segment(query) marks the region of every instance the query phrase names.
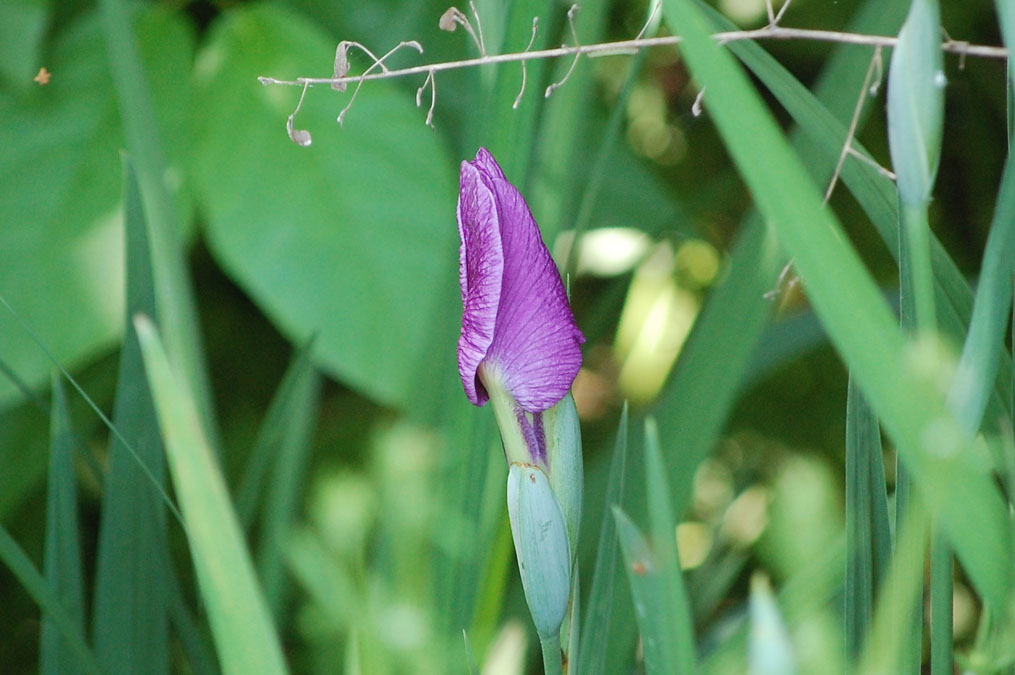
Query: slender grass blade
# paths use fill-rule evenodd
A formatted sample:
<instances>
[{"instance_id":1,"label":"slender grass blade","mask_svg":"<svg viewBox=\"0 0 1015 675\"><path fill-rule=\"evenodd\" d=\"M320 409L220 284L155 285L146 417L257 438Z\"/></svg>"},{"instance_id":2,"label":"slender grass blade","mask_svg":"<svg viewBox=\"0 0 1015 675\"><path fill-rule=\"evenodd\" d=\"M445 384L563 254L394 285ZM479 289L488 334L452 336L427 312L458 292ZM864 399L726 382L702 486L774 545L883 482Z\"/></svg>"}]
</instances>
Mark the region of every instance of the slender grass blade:
<instances>
[{"instance_id":1,"label":"slender grass blade","mask_svg":"<svg viewBox=\"0 0 1015 675\"><path fill-rule=\"evenodd\" d=\"M286 673L286 667L278 637L264 598L258 586L237 518L228 497L226 486L202 427L197 407L172 367L151 321L142 316L134 320L165 444L174 485L185 518L192 557L223 671L230 674L263 673Z\"/></svg>"},{"instance_id":2,"label":"slender grass blade","mask_svg":"<svg viewBox=\"0 0 1015 675\"><path fill-rule=\"evenodd\" d=\"M51 410L51 442L46 514L45 551L45 567L46 581L78 634L84 634L84 596L81 555L78 531L77 489L74 468L74 443L65 394L60 379L54 376ZM44 608L40 642L40 671L46 675L83 673L76 654L51 615Z\"/></svg>"}]
</instances>

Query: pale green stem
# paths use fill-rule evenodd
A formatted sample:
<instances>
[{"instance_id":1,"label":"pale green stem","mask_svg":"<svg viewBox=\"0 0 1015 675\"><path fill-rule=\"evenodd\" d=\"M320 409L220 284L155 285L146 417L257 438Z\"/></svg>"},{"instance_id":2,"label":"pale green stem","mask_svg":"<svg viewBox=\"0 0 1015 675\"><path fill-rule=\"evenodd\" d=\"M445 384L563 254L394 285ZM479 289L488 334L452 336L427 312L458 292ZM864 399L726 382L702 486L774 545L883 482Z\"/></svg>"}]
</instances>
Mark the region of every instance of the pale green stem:
<instances>
[{"instance_id":1,"label":"pale green stem","mask_svg":"<svg viewBox=\"0 0 1015 675\"><path fill-rule=\"evenodd\" d=\"M540 644L542 651L544 670L545 675L562 675L563 671L559 634L547 637L540 636Z\"/></svg>"},{"instance_id":2,"label":"pale green stem","mask_svg":"<svg viewBox=\"0 0 1015 675\"><path fill-rule=\"evenodd\" d=\"M914 295L916 333L923 336L932 335L936 330L935 295L930 250L930 234L926 205L914 206L902 204L902 220L910 256L911 289Z\"/></svg>"}]
</instances>

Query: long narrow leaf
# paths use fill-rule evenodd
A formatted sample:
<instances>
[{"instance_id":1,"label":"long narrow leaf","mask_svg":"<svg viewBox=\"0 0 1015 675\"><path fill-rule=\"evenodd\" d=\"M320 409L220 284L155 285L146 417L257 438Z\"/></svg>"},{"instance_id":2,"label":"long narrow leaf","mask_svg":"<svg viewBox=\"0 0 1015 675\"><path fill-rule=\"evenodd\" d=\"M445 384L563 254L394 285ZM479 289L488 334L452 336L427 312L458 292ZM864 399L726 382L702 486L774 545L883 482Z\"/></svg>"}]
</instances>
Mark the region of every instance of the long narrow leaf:
<instances>
[{"instance_id":1,"label":"long narrow leaf","mask_svg":"<svg viewBox=\"0 0 1015 675\"><path fill-rule=\"evenodd\" d=\"M79 634L84 634L84 596L80 547L78 536L78 522L77 491L73 460L74 448L72 432L65 394L60 379L54 376L51 412L51 444L46 514L45 565L46 581ZM83 672L73 648L59 629L50 613L44 610L40 643L40 670L46 675L69 674Z\"/></svg>"},{"instance_id":2,"label":"long narrow leaf","mask_svg":"<svg viewBox=\"0 0 1015 675\"><path fill-rule=\"evenodd\" d=\"M151 321L142 316L134 320L166 448L173 481L185 519L192 556L223 671L232 674L287 672L282 650L265 601L257 582L236 515L229 501L226 486L202 427L197 408L178 375L173 369Z\"/></svg>"},{"instance_id":3,"label":"long narrow leaf","mask_svg":"<svg viewBox=\"0 0 1015 675\"><path fill-rule=\"evenodd\" d=\"M870 628L877 588L892 554L880 432L877 421L854 381L849 380L846 415L846 573L844 622L847 654L850 659L857 657Z\"/></svg>"},{"instance_id":4,"label":"long narrow leaf","mask_svg":"<svg viewBox=\"0 0 1015 675\"><path fill-rule=\"evenodd\" d=\"M940 520L969 574L987 601L997 606L1006 602L1012 586L1010 568L1011 550L1005 508L995 485L971 452L941 399L916 371L890 311L830 212L824 209L817 190L745 76L710 37L700 12L686 0L669 0L663 5L668 24L685 39L680 45L692 72L709 91L711 114L735 162L763 213L794 260L807 292L830 337L851 368L899 448L933 514ZM983 524L974 531L966 525L974 520Z\"/></svg>"},{"instance_id":5,"label":"long narrow leaf","mask_svg":"<svg viewBox=\"0 0 1015 675\"><path fill-rule=\"evenodd\" d=\"M147 87L128 6L123 0L101 0L99 5L103 15L109 60L117 92L127 146L135 163L140 191L149 220L154 274L160 324L165 327L170 352L178 359L191 387L195 393L204 424L212 434L217 434L211 393L199 330L193 290L186 266L185 250L179 235L180 217L165 180L166 164L157 128L151 94Z\"/></svg>"},{"instance_id":6,"label":"long narrow leaf","mask_svg":"<svg viewBox=\"0 0 1015 675\"><path fill-rule=\"evenodd\" d=\"M169 578L165 504L157 488L164 485L163 451L155 412L148 389L140 348L130 317L139 312L155 316L154 290L147 233L139 191L131 163L125 159L126 304L124 341L121 353L113 421L120 434L110 440L109 466L104 485L97 556L93 633L96 651L102 667L110 672L168 673L170 664L168 610ZM124 439L136 450L137 458L131 455ZM150 470L150 476L144 473L139 461Z\"/></svg>"},{"instance_id":7,"label":"long narrow leaf","mask_svg":"<svg viewBox=\"0 0 1015 675\"><path fill-rule=\"evenodd\" d=\"M291 535L293 522L296 516L303 487L320 397L321 378L310 368L297 384L293 409L275 458L272 481L269 488L260 533L257 567L269 604L276 616L280 615L285 596L287 580L284 570L283 558L285 547Z\"/></svg>"},{"instance_id":8,"label":"long narrow leaf","mask_svg":"<svg viewBox=\"0 0 1015 675\"><path fill-rule=\"evenodd\" d=\"M628 434L628 407L625 403L618 426L614 453L611 461L604 503L605 511L600 530L595 566L589 591L584 623L581 636L580 659L585 674L594 675L604 673L613 600L618 546L616 527L611 514L612 507L622 505L623 500Z\"/></svg>"},{"instance_id":9,"label":"long narrow leaf","mask_svg":"<svg viewBox=\"0 0 1015 675\"><path fill-rule=\"evenodd\" d=\"M1012 302L1012 274L1015 267L1015 165L1010 154L1003 172L993 221L985 249L969 331L955 377L948 395L948 404L968 434L973 435L979 427L997 371Z\"/></svg>"},{"instance_id":10,"label":"long narrow leaf","mask_svg":"<svg viewBox=\"0 0 1015 675\"><path fill-rule=\"evenodd\" d=\"M304 403L305 391L313 366L310 358L313 341L297 350L271 402L259 429L236 493L235 503L237 512L244 529L249 529L253 522L264 491L265 481L271 469L271 459L276 457L284 446L287 436L291 431L293 421Z\"/></svg>"},{"instance_id":11,"label":"long narrow leaf","mask_svg":"<svg viewBox=\"0 0 1015 675\"><path fill-rule=\"evenodd\" d=\"M52 622L76 657L76 663L86 672L95 674L102 673L95 658L86 642L80 621L73 619L42 575L6 529L0 524L0 559L26 591Z\"/></svg>"}]
</instances>

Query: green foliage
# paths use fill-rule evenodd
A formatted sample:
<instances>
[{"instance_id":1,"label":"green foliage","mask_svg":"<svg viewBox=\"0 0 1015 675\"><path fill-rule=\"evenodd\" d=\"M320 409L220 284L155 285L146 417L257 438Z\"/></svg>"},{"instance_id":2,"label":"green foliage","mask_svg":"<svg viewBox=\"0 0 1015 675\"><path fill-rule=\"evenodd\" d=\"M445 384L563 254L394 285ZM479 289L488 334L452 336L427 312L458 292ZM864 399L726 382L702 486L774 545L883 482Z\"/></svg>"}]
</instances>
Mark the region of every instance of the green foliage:
<instances>
[{"instance_id":1,"label":"green foliage","mask_svg":"<svg viewBox=\"0 0 1015 675\"><path fill-rule=\"evenodd\" d=\"M873 47L788 41L714 43L706 33L764 26L764 5L737 16L735 4L667 0L660 14L630 0L585 2L574 26L580 43L630 38L645 24L683 36L681 45L580 60L566 83L546 99L546 87L569 74L571 59L530 61L510 63L436 72L434 128L424 126L431 90L412 100L424 77L365 82L340 126L335 121L355 89L261 86L256 77L328 76L337 41L355 38L379 56L402 40L418 39L426 52L404 48L385 63L390 68L474 57L471 38L436 26L445 5L383 1L359 8L308 2L152 5L14 0L0 7L0 517L0 663L4 672L142 672L475 673L497 666L512 674L563 669L573 672L901 672L930 664L934 671L1012 672L1013 444L1011 328L1015 187L1001 120L1011 120L1000 63L938 51L941 24L958 40L1013 39L1013 3L937 3L930 0L794 2L780 24L902 37L865 85ZM587 345L574 393L584 445L584 536L572 541L573 595L560 634L538 642L526 606L505 508L505 464L490 412L467 405L454 363L460 309L454 216L457 166L488 146L523 193L562 268ZM565 6L545 0L503 3L476 2L488 53L524 50L539 18L532 50L573 43ZM628 321L641 333L633 355L660 350L661 392L644 407L623 405L628 352L618 346ZM923 631L922 585L930 541L930 630ZM287 140L284 123L300 102L292 124L314 136L309 148ZM588 262L622 258L628 244L638 250L611 272ZM647 276L661 291L646 299L637 290ZM371 63L353 47L352 74ZM890 155L898 185L879 167ZM702 88L703 115L689 112ZM62 395L68 377L82 397ZM31 80L44 65L49 84Z\"/></svg>"}]
</instances>

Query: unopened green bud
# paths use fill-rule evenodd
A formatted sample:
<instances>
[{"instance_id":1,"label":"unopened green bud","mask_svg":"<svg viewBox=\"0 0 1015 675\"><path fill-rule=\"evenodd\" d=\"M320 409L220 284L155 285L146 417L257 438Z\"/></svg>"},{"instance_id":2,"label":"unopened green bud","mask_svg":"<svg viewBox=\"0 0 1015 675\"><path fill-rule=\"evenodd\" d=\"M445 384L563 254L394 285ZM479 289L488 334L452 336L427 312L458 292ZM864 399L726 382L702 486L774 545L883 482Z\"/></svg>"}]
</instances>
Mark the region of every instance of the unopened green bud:
<instances>
[{"instance_id":1,"label":"unopened green bud","mask_svg":"<svg viewBox=\"0 0 1015 675\"><path fill-rule=\"evenodd\" d=\"M901 200L905 205L922 206L929 202L939 163L943 125L945 79L941 49L940 15L937 0L913 0L892 56L888 84L888 100L887 107L891 156Z\"/></svg>"},{"instance_id":2,"label":"unopened green bud","mask_svg":"<svg viewBox=\"0 0 1015 675\"><path fill-rule=\"evenodd\" d=\"M508 511L524 594L540 638L547 639L559 635L560 627L567 610L570 591L571 552L565 518L548 479L542 469L534 465L511 463L509 470L507 489Z\"/></svg>"}]
</instances>

